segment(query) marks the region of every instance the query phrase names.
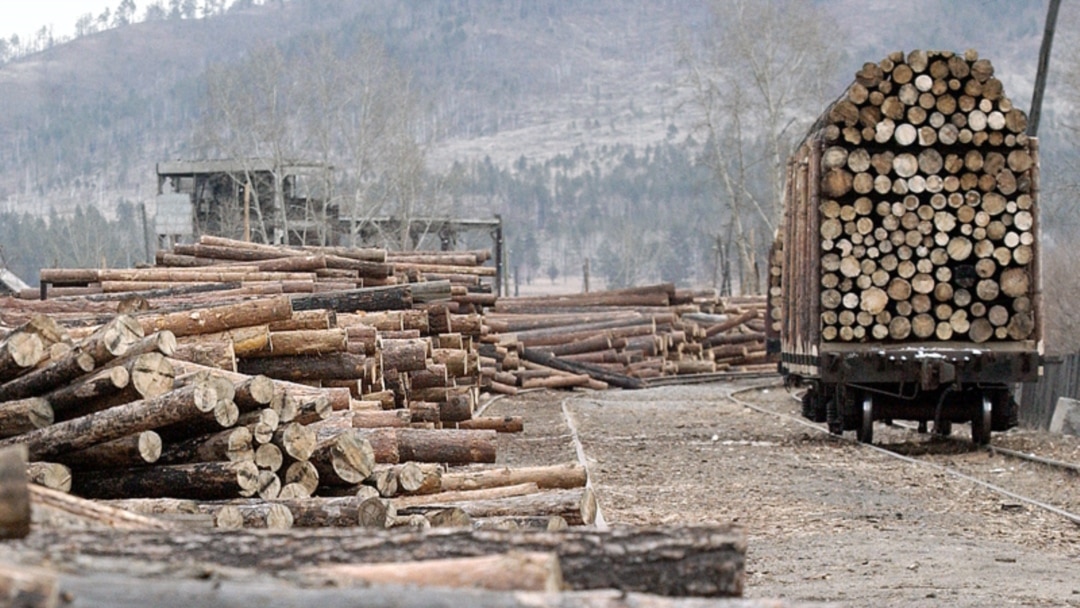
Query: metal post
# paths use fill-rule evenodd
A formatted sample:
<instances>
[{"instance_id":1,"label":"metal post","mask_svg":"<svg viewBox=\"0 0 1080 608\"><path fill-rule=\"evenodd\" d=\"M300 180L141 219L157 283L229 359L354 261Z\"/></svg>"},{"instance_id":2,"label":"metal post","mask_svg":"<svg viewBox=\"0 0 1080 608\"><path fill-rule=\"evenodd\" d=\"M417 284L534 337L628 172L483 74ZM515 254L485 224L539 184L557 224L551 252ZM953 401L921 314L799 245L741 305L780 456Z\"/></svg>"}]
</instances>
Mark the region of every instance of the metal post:
<instances>
[{"instance_id":1,"label":"metal post","mask_svg":"<svg viewBox=\"0 0 1080 608\"><path fill-rule=\"evenodd\" d=\"M504 282L505 259L502 217L499 213L494 215L497 223L493 235L495 243L495 261L496 265L495 292L496 295L501 295Z\"/></svg>"},{"instance_id":2,"label":"metal post","mask_svg":"<svg viewBox=\"0 0 1080 608\"><path fill-rule=\"evenodd\" d=\"M1049 61L1058 12L1060 5L1060 0L1050 0L1038 62L1037 74L1028 119L1028 136L1036 137L1041 116L1041 109L1049 66Z\"/></svg>"}]
</instances>

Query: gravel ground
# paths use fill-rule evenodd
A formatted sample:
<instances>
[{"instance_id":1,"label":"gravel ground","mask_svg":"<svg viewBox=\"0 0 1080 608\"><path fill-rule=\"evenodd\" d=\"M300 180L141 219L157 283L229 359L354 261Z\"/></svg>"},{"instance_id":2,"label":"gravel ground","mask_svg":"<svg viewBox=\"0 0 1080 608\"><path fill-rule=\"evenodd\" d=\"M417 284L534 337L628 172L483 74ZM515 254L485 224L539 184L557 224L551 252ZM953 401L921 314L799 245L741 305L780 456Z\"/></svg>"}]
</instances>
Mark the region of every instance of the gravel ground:
<instances>
[{"instance_id":1,"label":"gravel ground","mask_svg":"<svg viewBox=\"0 0 1080 608\"><path fill-rule=\"evenodd\" d=\"M791 417L762 414L731 399L732 393L754 382L632 391L529 393L491 403L486 414L524 414L527 430L519 436L502 438L500 460L509 464L548 464L578 459L564 409L580 439L604 519L610 524L740 523L748 537L747 596L844 605L965 606L1080 606L1080 527L1060 517L928 466L905 462L808 428L798 420L798 403L780 387L739 393L737 398ZM878 424L874 441L923 460L959 467L971 475L1074 511L1080 510L1080 486L1073 475L995 455L959 444ZM1015 431L994 436L994 444L1080 463L1080 444L1071 439L1042 433ZM956 425L956 437L965 435L964 425Z\"/></svg>"}]
</instances>

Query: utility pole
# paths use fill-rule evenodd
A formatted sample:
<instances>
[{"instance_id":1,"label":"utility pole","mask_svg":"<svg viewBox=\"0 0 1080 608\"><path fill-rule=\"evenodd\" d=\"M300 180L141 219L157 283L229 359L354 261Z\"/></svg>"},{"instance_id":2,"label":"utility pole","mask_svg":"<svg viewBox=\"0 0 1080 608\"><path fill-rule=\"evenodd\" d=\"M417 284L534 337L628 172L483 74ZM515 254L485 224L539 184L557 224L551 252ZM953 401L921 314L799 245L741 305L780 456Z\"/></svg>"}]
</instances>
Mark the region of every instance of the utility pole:
<instances>
[{"instance_id":1,"label":"utility pole","mask_svg":"<svg viewBox=\"0 0 1080 608\"><path fill-rule=\"evenodd\" d=\"M1060 5L1060 0L1050 0L1038 62L1037 73L1030 110L1028 114L1028 135L1036 137L1041 116L1041 109L1049 65L1049 61L1058 12Z\"/></svg>"}]
</instances>

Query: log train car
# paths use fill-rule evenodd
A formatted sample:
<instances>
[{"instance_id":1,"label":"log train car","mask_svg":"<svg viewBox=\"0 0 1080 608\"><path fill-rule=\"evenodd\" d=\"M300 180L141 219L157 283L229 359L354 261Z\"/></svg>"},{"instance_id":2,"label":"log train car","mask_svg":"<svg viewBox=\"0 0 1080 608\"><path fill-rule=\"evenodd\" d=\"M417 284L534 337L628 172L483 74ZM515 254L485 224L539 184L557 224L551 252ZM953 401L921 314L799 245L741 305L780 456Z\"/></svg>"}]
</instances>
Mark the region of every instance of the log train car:
<instances>
[{"instance_id":1,"label":"log train car","mask_svg":"<svg viewBox=\"0 0 1080 608\"><path fill-rule=\"evenodd\" d=\"M859 441L872 442L875 420L913 420L947 434L953 423L970 423L973 442L988 444L991 433L1017 424L1017 406L1010 393L1015 383L1036 381L1041 371L1042 335L1038 224L1038 152L1035 138L1026 136L1027 115L1013 107L990 63L972 51L964 53L912 51L865 64L843 95L820 117L788 163L783 223L771 255L769 330L780 353L779 367L789 386L806 386L802 413L837 433L855 429Z\"/></svg>"}]
</instances>

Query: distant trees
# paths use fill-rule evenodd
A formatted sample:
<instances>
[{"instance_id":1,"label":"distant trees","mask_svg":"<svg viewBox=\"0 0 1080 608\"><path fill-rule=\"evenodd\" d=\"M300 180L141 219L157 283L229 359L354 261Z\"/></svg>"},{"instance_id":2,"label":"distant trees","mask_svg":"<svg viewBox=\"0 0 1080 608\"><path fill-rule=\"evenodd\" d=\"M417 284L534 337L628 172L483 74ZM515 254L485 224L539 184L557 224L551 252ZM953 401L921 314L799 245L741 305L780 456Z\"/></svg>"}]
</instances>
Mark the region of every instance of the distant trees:
<instances>
[{"instance_id":1,"label":"distant trees","mask_svg":"<svg viewBox=\"0 0 1080 608\"><path fill-rule=\"evenodd\" d=\"M120 201L115 207L115 219L107 219L96 206L78 207L72 216L66 217L53 213L47 219L26 214L0 213L0 267L6 267L29 284L37 284L39 269L51 267L131 267L146 260L144 227L138 207L128 201Z\"/></svg>"},{"instance_id":2,"label":"distant trees","mask_svg":"<svg viewBox=\"0 0 1080 608\"><path fill-rule=\"evenodd\" d=\"M296 160L317 160L337 168L340 178L336 184L323 184L320 191L343 216L351 219L353 238L360 220L381 213L406 219L424 213L438 197L426 172L424 151L419 141L421 114L416 93L410 88L408 78L390 62L377 42L368 38L333 40L323 37L302 40L287 50L265 45L237 63L210 68L206 78L206 103L200 128L199 147L205 156L241 159L264 158L277 168ZM305 239L325 242L329 235L325 209L313 200L306 210ZM272 218L256 217L259 240L271 240L267 225ZM283 201L275 200L272 206L277 220L285 220Z\"/></svg>"},{"instance_id":3,"label":"distant trees","mask_svg":"<svg viewBox=\"0 0 1080 608\"><path fill-rule=\"evenodd\" d=\"M829 41L836 36L835 24L827 23L813 5L797 0L780 0L765 3L746 0L711 0L712 21L696 40L686 34L681 45L682 85L690 91L689 108L701 115L697 129L705 144L701 158L711 168L718 185L718 202L728 209L728 225L717 228L717 234L729 233L737 252L741 290L747 293L760 293L764 256L780 214L786 159L811 122L824 107L828 88L839 58Z\"/></svg>"}]
</instances>

